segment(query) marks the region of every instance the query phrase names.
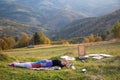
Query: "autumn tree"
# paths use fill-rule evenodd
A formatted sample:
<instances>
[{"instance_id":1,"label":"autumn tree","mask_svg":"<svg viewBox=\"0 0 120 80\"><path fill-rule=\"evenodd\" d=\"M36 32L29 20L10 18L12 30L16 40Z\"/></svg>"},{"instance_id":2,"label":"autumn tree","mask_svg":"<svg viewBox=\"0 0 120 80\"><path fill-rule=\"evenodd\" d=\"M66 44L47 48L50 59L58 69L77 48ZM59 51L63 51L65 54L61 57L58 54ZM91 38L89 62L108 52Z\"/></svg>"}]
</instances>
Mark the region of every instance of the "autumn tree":
<instances>
[{"instance_id":1,"label":"autumn tree","mask_svg":"<svg viewBox=\"0 0 120 80\"><path fill-rule=\"evenodd\" d=\"M89 37L89 42L95 42L95 38L93 34L92 33Z\"/></svg>"},{"instance_id":2,"label":"autumn tree","mask_svg":"<svg viewBox=\"0 0 120 80\"><path fill-rule=\"evenodd\" d=\"M62 40L62 44L68 44L70 43L66 40Z\"/></svg>"},{"instance_id":3,"label":"autumn tree","mask_svg":"<svg viewBox=\"0 0 120 80\"><path fill-rule=\"evenodd\" d=\"M86 37L86 39L85 37L83 42L85 43L89 43L89 38Z\"/></svg>"},{"instance_id":4,"label":"autumn tree","mask_svg":"<svg viewBox=\"0 0 120 80\"><path fill-rule=\"evenodd\" d=\"M14 47L16 43L14 38L12 37L3 37L3 39L7 44L9 49L13 48Z\"/></svg>"},{"instance_id":5,"label":"autumn tree","mask_svg":"<svg viewBox=\"0 0 120 80\"><path fill-rule=\"evenodd\" d=\"M17 47L24 47L28 45L30 40L29 36L25 33L22 33L22 37L18 40L18 44Z\"/></svg>"},{"instance_id":6,"label":"autumn tree","mask_svg":"<svg viewBox=\"0 0 120 80\"><path fill-rule=\"evenodd\" d=\"M96 42L101 41L102 41L102 37L100 36L96 36L95 39Z\"/></svg>"},{"instance_id":7,"label":"autumn tree","mask_svg":"<svg viewBox=\"0 0 120 80\"><path fill-rule=\"evenodd\" d=\"M1 45L0 47L0 53L2 50Z\"/></svg>"},{"instance_id":8,"label":"autumn tree","mask_svg":"<svg viewBox=\"0 0 120 80\"><path fill-rule=\"evenodd\" d=\"M8 46L6 42L2 39L0 39L0 47L3 51L4 50L8 49Z\"/></svg>"},{"instance_id":9,"label":"autumn tree","mask_svg":"<svg viewBox=\"0 0 120 80\"><path fill-rule=\"evenodd\" d=\"M43 32L40 32L40 44L45 44L45 36Z\"/></svg>"},{"instance_id":10,"label":"autumn tree","mask_svg":"<svg viewBox=\"0 0 120 80\"><path fill-rule=\"evenodd\" d=\"M113 34L115 38L119 38L120 40L120 22L117 22L114 26L112 30Z\"/></svg>"},{"instance_id":11,"label":"autumn tree","mask_svg":"<svg viewBox=\"0 0 120 80\"><path fill-rule=\"evenodd\" d=\"M49 38L45 36L43 32L40 32L40 44L50 44L51 42Z\"/></svg>"},{"instance_id":12,"label":"autumn tree","mask_svg":"<svg viewBox=\"0 0 120 80\"><path fill-rule=\"evenodd\" d=\"M51 44L51 40L49 38L45 37L45 44Z\"/></svg>"}]
</instances>

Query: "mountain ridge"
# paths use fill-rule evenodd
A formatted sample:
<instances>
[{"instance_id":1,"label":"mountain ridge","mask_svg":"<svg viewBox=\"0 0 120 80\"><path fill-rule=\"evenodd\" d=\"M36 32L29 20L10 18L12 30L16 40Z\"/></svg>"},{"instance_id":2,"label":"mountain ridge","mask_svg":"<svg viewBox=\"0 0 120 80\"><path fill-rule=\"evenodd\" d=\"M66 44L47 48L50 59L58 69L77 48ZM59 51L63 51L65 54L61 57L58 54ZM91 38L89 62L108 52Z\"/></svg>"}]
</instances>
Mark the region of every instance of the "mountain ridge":
<instances>
[{"instance_id":1,"label":"mountain ridge","mask_svg":"<svg viewBox=\"0 0 120 80\"><path fill-rule=\"evenodd\" d=\"M66 28L66 26L75 20L83 19L86 18L90 17L94 17L109 13L119 8L120 6L120 1L118 0L109 0L109 2L105 3L106 0L96 0L98 1L92 0L75 0L77 1L71 0L23 0L0 0L0 18L9 20L14 21L20 24L28 25L31 27L27 30L26 30L28 34L31 34L28 30L33 27L38 30L44 30L46 34L48 34L50 37L55 35L50 34L59 31L59 29L64 28ZM34 30L30 32L34 32ZM18 30L18 34L20 34L19 32ZM4 28L4 25L3 26Z\"/></svg>"},{"instance_id":2,"label":"mountain ridge","mask_svg":"<svg viewBox=\"0 0 120 80\"><path fill-rule=\"evenodd\" d=\"M52 29L56 29L60 27L63 27L68 24L75 20L80 19L86 18L87 17L99 15L103 15L111 12L119 8L120 6L120 1L118 0L109 0L109 2L107 3L105 3L105 0L96 0L98 1L92 0L75 0L77 1L71 0L28 0L30 1L22 0L1 0L0 3L4 3L2 6L2 8L0 8L0 13L4 15L0 15L1 18L3 18L18 21L26 24L30 24L34 26L38 25L42 25L49 28L50 26ZM66 23L65 25L65 23L61 25L58 23L63 23L64 20ZM4 11L1 10L3 7L4 9Z\"/></svg>"},{"instance_id":3,"label":"mountain ridge","mask_svg":"<svg viewBox=\"0 0 120 80\"><path fill-rule=\"evenodd\" d=\"M69 38L78 37L82 36L80 37L91 35L89 34L93 34L91 33L98 35L96 34L101 34L105 32L106 31L110 31L115 23L118 22L120 22L120 9L116 11L111 13L111 14L106 15L99 17L87 18L75 21L70 24L64 28L60 30L57 36L64 38Z\"/></svg>"}]
</instances>

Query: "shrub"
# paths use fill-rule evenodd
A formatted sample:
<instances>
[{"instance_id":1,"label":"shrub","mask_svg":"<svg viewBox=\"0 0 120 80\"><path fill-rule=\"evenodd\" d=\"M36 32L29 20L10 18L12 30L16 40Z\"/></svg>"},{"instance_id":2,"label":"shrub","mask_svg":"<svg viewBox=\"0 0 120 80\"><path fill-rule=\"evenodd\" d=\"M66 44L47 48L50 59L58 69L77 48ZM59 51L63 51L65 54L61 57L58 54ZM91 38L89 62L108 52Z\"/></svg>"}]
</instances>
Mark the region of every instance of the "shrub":
<instances>
[{"instance_id":1,"label":"shrub","mask_svg":"<svg viewBox=\"0 0 120 80\"><path fill-rule=\"evenodd\" d=\"M102 41L102 40L101 36L97 36L96 38L95 36L95 41L98 42L98 41Z\"/></svg>"},{"instance_id":2,"label":"shrub","mask_svg":"<svg viewBox=\"0 0 120 80\"><path fill-rule=\"evenodd\" d=\"M89 43L89 38L84 38L84 43Z\"/></svg>"}]
</instances>

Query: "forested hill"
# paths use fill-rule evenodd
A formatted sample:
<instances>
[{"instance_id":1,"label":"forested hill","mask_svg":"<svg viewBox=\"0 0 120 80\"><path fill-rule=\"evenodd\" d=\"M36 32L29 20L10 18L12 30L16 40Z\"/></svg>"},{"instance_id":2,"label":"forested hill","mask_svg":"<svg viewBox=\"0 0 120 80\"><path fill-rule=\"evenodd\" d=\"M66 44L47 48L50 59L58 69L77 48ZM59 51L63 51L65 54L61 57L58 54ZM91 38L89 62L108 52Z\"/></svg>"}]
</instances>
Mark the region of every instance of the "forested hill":
<instances>
[{"instance_id":1,"label":"forested hill","mask_svg":"<svg viewBox=\"0 0 120 80\"><path fill-rule=\"evenodd\" d=\"M30 26L30 25L23 24L13 21L6 19L0 19L0 33L1 35L4 34L11 36L17 37L21 35L22 32L25 32L29 34L29 35L34 33L35 32L39 31L41 31L39 30L43 28L39 28L39 29L35 27Z\"/></svg>"},{"instance_id":2,"label":"forested hill","mask_svg":"<svg viewBox=\"0 0 120 80\"><path fill-rule=\"evenodd\" d=\"M1 25L2 31L2 32L0 30L0 33L2 33L13 35L20 35L21 32L25 32L29 34L30 34L35 31L40 31L42 26L42 30L44 30L50 38L51 37L55 35L50 34L54 32L55 32L62 28L64 28L63 32L65 32L65 36L68 37L74 37L74 35L77 36L80 34L81 36L83 33L83 36L88 34L92 32L96 28L91 28L90 31L86 32L87 28L92 26L97 27L97 23L102 20L103 17L91 20L91 18L89 19L84 19L92 16L93 17L94 17L110 13L120 8L120 0L108 0L110 1L104 0L0 0L0 18L9 20L11 24L11 22L16 22L15 24L20 25L18 24L23 24L27 27L23 27L23 25L19 26L16 27L12 25L6 25L10 27L8 27ZM74 30L73 28L71 33L68 26L67 28L66 25L71 24L69 24L75 20L78 20L77 26L78 25L80 24L78 19L82 19L84 20L80 20L80 22L84 22L85 24L82 23L83 27L82 29L81 29L74 27L74 22L73 24ZM102 23L101 24L102 26L106 26ZM80 33L79 32L79 31L85 31ZM10 32L9 28L12 28ZM63 35L63 33L59 34L62 35ZM94 21L96 21L96 25L95 23ZM100 30L96 30L96 32L98 31ZM72 28L71 25L70 28ZM111 22L110 25L112 24ZM2 24L2 20L1 23ZM80 27L82 27L81 25ZM4 24L4 21L3 22ZM76 24L76 21L75 22ZM12 23L13 24L15 23ZM68 31L65 31L66 30ZM56 36L56 33L55 34Z\"/></svg>"},{"instance_id":3,"label":"forested hill","mask_svg":"<svg viewBox=\"0 0 120 80\"><path fill-rule=\"evenodd\" d=\"M0 0L0 18L1 18L17 21L22 23L29 24L34 26L39 25L43 25L50 29L62 27L60 26L66 26L64 25L68 24L74 20L81 18L84 18L88 16L80 12L78 12L72 9L70 9L66 7L58 7L53 1L49 0L26 0L28 1L24 0ZM59 0L54 2L58 2L58 4L60 4Z\"/></svg>"},{"instance_id":4,"label":"forested hill","mask_svg":"<svg viewBox=\"0 0 120 80\"><path fill-rule=\"evenodd\" d=\"M11 20L18 21L23 23L30 24L34 26L38 25L42 25L50 29L58 29L59 27L63 27L68 24L75 20L80 19L81 19L92 16L98 16L110 13L120 8L120 1L118 0L110 0L106 2L105 1L107 0L0 0L0 18L10 19Z\"/></svg>"},{"instance_id":5,"label":"forested hill","mask_svg":"<svg viewBox=\"0 0 120 80\"><path fill-rule=\"evenodd\" d=\"M88 18L75 21L70 24L64 28L60 30L60 31L57 36L59 35L59 37L64 38L71 38L83 36L87 36L92 33L95 34L101 34L106 31L108 30L112 30L111 29L115 23L120 21L120 9L110 14L104 16L92 18Z\"/></svg>"}]
</instances>

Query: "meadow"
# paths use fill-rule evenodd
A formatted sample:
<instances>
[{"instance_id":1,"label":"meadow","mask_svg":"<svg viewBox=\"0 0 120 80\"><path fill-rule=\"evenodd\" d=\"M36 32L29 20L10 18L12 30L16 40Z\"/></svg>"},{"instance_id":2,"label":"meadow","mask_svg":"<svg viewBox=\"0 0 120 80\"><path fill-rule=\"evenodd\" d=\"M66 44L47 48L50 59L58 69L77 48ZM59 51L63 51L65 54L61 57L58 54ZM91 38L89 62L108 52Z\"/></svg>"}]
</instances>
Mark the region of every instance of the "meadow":
<instances>
[{"instance_id":1,"label":"meadow","mask_svg":"<svg viewBox=\"0 0 120 80\"><path fill-rule=\"evenodd\" d=\"M22 48L7 50L3 51L1 55L0 53L0 80L120 80L120 42L96 42L98 43L80 44L76 44L58 45L38 45L34 47L36 48ZM64 56L62 55L67 55L73 57L77 58L75 59L77 60L73 61L75 64L76 69L74 70L66 68L64 68L60 70L39 70L39 71L22 68L11 67L7 65L10 63L17 60L22 61L36 61L42 59L60 59L60 56ZM88 58L87 61L88 62L82 63L78 58L78 45L84 45L86 50L86 53L89 54L103 53L112 55L114 57L110 58L105 58L98 60L92 58ZM87 68L87 73L83 73L81 70L85 68L86 70Z\"/></svg>"}]
</instances>

